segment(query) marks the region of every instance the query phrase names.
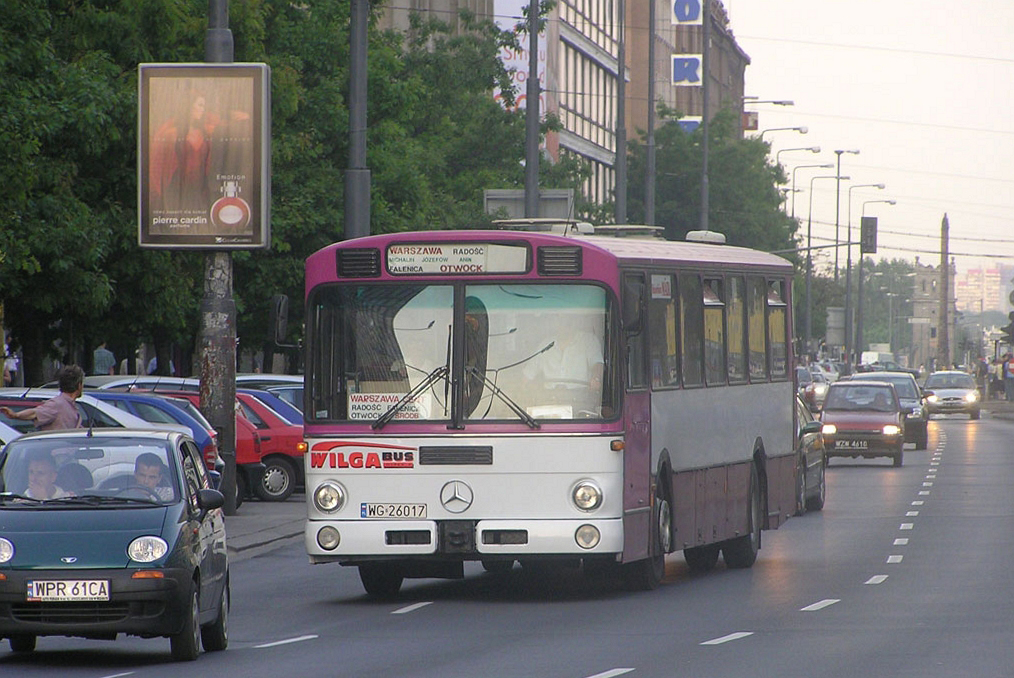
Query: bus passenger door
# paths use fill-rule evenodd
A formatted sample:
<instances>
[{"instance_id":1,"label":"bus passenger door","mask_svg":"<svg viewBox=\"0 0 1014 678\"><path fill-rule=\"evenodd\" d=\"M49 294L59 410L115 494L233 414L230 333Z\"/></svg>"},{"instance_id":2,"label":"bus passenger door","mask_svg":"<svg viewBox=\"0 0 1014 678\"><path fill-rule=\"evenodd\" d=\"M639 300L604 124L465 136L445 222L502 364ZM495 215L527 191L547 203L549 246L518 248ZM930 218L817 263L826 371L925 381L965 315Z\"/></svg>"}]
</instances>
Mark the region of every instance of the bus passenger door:
<instances>
[{"instance_id":1,"label":"bus passenger door","mask_svg":"<svg viewBox=\"0 0 1014 678\"><path fill-rule=\"evenodd\" d=\"M623 279L623 341L625 388L623 411L625 435L624 444L624 491L623 496L624 562L640 559L650 555L652 511L651 496L650 395L648 387L646 334L647 332L644 273L625 273Z\"/></svg>"}]
</instances>

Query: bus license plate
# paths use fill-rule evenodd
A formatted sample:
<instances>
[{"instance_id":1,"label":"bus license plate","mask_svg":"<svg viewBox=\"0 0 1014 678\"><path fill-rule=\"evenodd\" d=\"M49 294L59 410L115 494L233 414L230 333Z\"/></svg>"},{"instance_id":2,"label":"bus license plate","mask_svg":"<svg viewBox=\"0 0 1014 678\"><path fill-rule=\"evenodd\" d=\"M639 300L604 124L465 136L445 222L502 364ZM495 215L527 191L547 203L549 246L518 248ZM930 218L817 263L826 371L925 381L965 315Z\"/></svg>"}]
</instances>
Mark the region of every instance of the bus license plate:
<instances>
[{"instance_id":1,"label":"bus license plate","mask_svg":"<svg viewBox=\"0 0 1014 678\"><path fill-rule=\"evenodd\" d=\"M92 601L109 601L109 580L29 580L27 584L27 592L26 601L31 602L69 602Z\"/></svg>"},{"instance_id":2,"label":"bus license plate","mask_svg":"<svg viewBox=\"0 0 1014 678\"><path fill-rule=\"evenodd\" d=\"M836 449L868 449L868 440L836 440Z\"/></svg>"},{"instance_id":3,"label":"bus license plate","mask_svg":"<svg viewBox=\"0 0 1014 678\"><path fill-rule=\"evenodd\" d=\"M419 503L361 503L361 517L372 519L418 519L427 517L427 505Z\"/></svg>"}]
</instances>

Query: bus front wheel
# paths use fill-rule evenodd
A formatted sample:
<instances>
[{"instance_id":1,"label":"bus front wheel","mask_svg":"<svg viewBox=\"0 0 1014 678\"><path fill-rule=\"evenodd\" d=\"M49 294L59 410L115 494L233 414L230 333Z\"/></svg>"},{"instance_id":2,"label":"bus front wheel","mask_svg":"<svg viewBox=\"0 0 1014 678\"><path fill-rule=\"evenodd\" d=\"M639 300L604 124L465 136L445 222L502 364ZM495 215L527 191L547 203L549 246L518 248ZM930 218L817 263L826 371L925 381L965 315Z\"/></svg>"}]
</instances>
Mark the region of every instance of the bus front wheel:
<instances>
[{"instance_id":1,"label":"bus front wheel","mask_svg":"<svg viewBox=\"0 0 1014 678\"><path fill-rule=\"evenodd\" d=\"M664 577L665 571L665 555L671 551L672 539L672 517L671 506L664 492L660 492L657 498L654 518L653 539L653 544L648 558L627 564L628 581L632 588L643 590L652 590L658 587Z\"/></svg>"},{"instance_id":2,"label":"bus front wheel","mask_svg":"<svg viewBox=\"0 0 1014 678\"><path fill-rule=\"evenodd\" d=\"M403 576L397 565L386 563L361 564L358 569L361 581L366 592L371 596L381 598L389 598L398 594L403 582Z\"/></svg>"}]
</instances>

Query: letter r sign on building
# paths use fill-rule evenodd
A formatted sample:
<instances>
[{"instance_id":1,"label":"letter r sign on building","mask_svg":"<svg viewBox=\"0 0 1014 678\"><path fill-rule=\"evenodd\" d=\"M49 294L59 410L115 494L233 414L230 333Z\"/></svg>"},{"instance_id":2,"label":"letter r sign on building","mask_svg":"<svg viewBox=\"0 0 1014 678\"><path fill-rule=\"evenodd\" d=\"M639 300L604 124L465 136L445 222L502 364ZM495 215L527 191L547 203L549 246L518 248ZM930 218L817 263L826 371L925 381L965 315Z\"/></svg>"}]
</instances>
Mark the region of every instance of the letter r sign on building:
<instances>
[{"instance_id":1,"label":"letter r sign on building","mask_svg":"<svg viewBox=\"0 0 1014 678\"><path fill-rule=\"evenodd\" d=\"M673 72L672 82L674 86L689 86L698 87L702 86L702 55L698 54L680 54L672 56Z\"/></svg>"}]
</instances>

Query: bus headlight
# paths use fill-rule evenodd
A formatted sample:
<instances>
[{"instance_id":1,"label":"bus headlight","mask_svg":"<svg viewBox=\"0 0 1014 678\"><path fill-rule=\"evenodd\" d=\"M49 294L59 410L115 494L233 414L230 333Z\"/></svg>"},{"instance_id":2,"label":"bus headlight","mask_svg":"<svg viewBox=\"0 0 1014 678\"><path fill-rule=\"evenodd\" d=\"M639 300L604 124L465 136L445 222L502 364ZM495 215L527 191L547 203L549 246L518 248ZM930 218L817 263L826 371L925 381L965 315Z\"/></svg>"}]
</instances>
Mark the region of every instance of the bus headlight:
<instances>
[{"instance_id":1,"label":"bus headlight","mask_svg":"<svg viewBox=\"0 0 1014 678\"><path fill-rule=\"evenodd\" d=\"M575 485L572 491L572 501L581 511L593 511L601 506L603 497L601 489L593 482L589 480L582 480Z\"/></svg>"},{"instance_id":2,"label":"bus headlight","mask_svg":"<svg viewBox=\"0 0 1014 678\"><path fill-rule=\"evenodd\" d=\"M599 530L594 525L586 524L580 526L575 533L575 540L578 546L583 549L591 549L599 544L601 537Z\"/></svg>"},{"instance_id":3,"label":"bus headlight","mask_svg":"<svg viewBox=\"0 0 1014 678\"><path fill-rule=\"evenodd\" d=\"M313 496L314 505L321 511L327 513L332 513L336 512L342 508L346 502L347 494L343 487L335 481L329 480L325 480L315 490Z\"/></svg>"},{"instance_id":4,"label":"bus headlight","mask_svg":"<svg viewBox=\"0 0 1014 678\"><path fill-rule=\"evenodd\" d=\"M332 526L325 526L318 531L317 536L317 544L324 550L331 551L337 548L340 543L340 534L338 530Z\"/></svg>"}]
</instances>

